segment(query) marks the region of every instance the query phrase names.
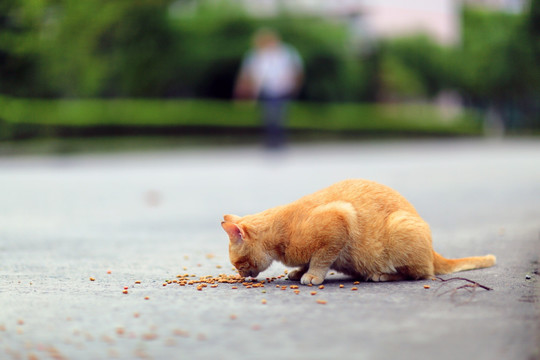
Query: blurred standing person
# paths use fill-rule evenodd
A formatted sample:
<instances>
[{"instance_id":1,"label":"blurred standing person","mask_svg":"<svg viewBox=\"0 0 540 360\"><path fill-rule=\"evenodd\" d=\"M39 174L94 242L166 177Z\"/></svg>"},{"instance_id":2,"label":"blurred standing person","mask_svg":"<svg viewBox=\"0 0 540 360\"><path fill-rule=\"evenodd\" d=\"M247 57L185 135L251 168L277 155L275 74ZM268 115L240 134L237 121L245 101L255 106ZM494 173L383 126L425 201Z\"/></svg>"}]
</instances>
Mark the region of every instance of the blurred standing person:
<instances>
[{"instance_id":1,"label":"blurred standing person","mask_svg":"<svg viewBox=\"0 0 540 360\"><path fill-rule=\"evenodd\" d=\"M283 146L285 142L285 125L287 113L287 105L289 100L296 96L302 84L303 78L303 66L301 58L297 51L291 46L282 42L278 34L272 30L264 28L257 31L253 37L253 49L247 53L243 60L234 91L235 98L250 98L257 99L262 104L262 119L266 135L266 145L271 148L277 148Z\"/></svg>"}]
</instances>

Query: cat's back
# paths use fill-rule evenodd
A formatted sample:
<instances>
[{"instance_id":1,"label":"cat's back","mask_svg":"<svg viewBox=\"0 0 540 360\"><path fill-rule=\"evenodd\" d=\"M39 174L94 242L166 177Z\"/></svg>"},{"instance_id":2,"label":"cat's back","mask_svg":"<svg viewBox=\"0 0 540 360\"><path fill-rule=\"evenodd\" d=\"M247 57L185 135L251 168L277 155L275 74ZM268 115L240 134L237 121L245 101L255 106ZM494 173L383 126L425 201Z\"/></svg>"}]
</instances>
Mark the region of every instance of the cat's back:
<instances>
[{"instance_id":1,"label":"cat's back","mask_svg":"<svg viewBox=\"0 0 540 360\"><path fill-rule=\"evenodd\" d=\"M299 203L309 207L315 207L337 201L350 203L357 210L361 210L391 212L401 210L417 213L414 207L401 195L395 190L389 187L370 180L360 179L348 179L336 183L328 187L306 196L298 200Z\"/></svg>"}]
</instances>

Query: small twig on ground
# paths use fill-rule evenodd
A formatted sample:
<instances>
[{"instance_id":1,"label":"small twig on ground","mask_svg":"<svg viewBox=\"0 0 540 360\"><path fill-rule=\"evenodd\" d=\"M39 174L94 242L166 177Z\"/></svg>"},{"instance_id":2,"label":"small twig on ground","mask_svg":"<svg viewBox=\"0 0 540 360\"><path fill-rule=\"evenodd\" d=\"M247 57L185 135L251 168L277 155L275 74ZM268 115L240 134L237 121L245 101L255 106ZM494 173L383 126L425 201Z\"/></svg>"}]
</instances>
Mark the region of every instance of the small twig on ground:
<instances>
[{"instance_id":1,"label":"small twig on ground","mask_svg":"<svg viewBox=\"0 0 540 360\"><path fill-rule=\"evenodd\" d=\"M462 285L452 289L445 291L437 296L441 296L450 293L452 294L450 296L453 302L455 297L459 290L464 289L471 294L469 298L465 301L459 304L465 304L469 302L474 298L475 292L477 288L482 288L488 291L494 290L492 288L488 287L477 282L466 278L458 277L454 277L446 279L440 278L441 277L436 277L437 280L443 282L443 284L434 292L436 293L444 286L446 282L458 280L456 281L465 281L469 284Z\"/></svg>"},{"instance_id":2,"label":"small twig on ground","mask_svg":"<svg viewBox=\"0 0 540 360\"><path fill-rule=\"evenodd\" d=\"M460 277L454 277L446 279L444 279L440 277L436 277L436 279L442 282L446 282L456 280L466 281L472 284L474 284L475 287L479 287L489 291L493 289L481 284L477 282L466 278Z\"/></svg>"}]
</instances>

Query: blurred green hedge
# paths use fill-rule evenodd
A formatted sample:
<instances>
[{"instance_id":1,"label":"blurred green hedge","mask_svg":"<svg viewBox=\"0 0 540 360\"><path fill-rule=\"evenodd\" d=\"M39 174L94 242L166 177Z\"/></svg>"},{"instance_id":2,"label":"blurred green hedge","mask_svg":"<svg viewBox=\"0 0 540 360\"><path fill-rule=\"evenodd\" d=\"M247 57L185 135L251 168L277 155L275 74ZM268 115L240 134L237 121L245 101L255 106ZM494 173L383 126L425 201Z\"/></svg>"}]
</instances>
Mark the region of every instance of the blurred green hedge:
<instances>
[{"instance_id":1,"label":"blurred green hedge","mask_svg":"<svg viewBox=\"0 0 540 360\"><path fill-rule=\"evenodd\" d=\"M259 109L255 103L208 100L149 100L117 99L41 100L0 97L0 139L18 139L27 137L69 135L84 136L96 134L103 135L114 133L135 133L143 135L147 131L152 133L161 130L182 133L212 129L217 132L233 128L252 129L261 128ZM464 113L451 117L445 116L436 108L430 105L411 104L391 105L380 105L351 103L329 104L296 102L290 105L290 120L287 125L290 130L353 133L363 132L432 134L453 135L475 135L481 133L481 124L477 116L470 113Z\"/></svg>"}]
</instances>

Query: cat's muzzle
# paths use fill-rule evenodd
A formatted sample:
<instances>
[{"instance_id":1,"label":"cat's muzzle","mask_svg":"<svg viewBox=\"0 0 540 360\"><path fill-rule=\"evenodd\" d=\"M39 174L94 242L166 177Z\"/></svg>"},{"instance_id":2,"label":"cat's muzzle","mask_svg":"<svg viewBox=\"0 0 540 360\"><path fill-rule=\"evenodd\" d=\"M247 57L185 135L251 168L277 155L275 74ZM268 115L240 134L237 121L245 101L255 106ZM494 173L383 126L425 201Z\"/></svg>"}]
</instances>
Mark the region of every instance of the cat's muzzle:
<instances>
[{"instance_id":1,"label":"cat's muzzle","mask_svg":"<svg viewBox=\"0 0 540 360\"><path fill-rule=\"evenodd\" d=\"M255 270L250 270L248 271L240 271L240 275L243 277L250 277L254 278L258 276L259 272Z\"/></svg>"}]
</instances>

